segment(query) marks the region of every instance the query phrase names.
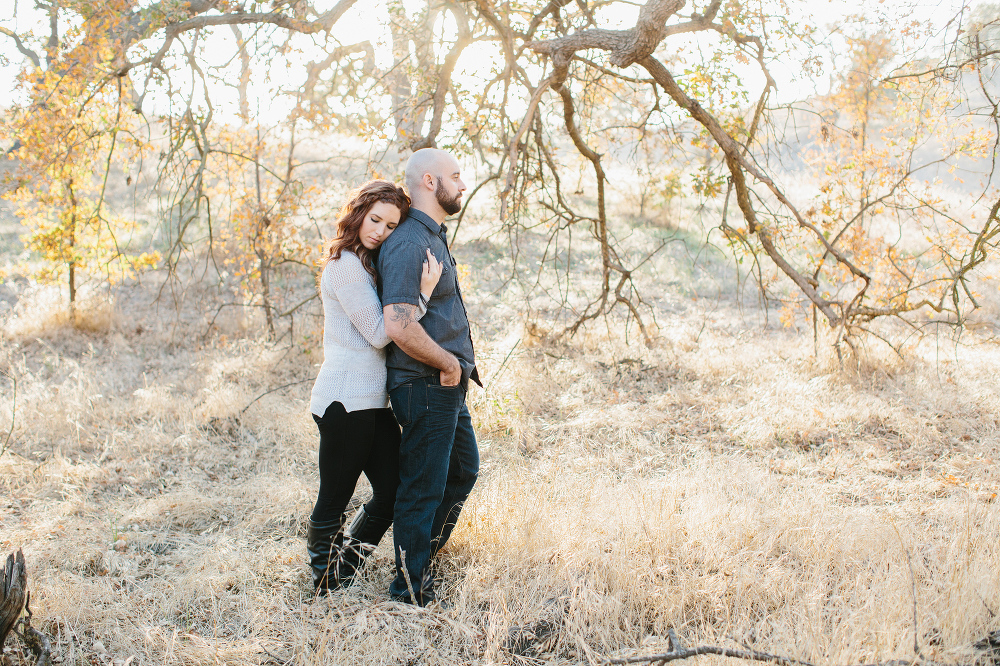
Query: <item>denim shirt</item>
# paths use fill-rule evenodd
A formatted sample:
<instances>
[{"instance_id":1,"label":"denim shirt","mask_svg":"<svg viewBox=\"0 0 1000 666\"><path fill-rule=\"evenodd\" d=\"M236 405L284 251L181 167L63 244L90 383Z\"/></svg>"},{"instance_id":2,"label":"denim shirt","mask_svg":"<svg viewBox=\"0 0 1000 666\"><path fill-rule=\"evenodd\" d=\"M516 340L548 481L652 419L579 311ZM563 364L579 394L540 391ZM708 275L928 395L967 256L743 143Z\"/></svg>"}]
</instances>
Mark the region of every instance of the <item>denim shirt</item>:
<instances>
[{"instance_id":1,"label":"denim shirt","mask_svg":"<svg viewBox=\"0 0 1000 666\"><path fill-rule=\"evenodd\" d=\"M383 305L405 303L419 307L420 280L427 247L443 265L442 275L429 300L426 313L420 322L431 339L458 359L462 369L461 384L466 389L470 378L482 387L476 367L469 322L457 280L456 263L447 246L446 228L421 211L411 207L407 218L389 235L380 248L377 266L379 277L379 295ZM387 347L387 389L391 390L413 379L424 377L438 377L440 371L407 355L394 342Z\"/></svg>"}]
</instances>

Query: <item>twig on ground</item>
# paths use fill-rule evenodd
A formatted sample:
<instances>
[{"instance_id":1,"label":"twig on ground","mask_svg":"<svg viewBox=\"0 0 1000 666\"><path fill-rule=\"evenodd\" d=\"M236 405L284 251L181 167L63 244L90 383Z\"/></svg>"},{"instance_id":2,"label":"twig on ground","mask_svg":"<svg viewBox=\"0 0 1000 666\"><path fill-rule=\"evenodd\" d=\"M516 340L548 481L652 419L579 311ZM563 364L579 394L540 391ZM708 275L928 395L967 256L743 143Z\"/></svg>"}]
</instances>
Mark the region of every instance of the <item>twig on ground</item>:
<instances>
[{"instance_id":1,"label":"twig on ground","mask_svg":"<svg viewBox=\"0 0 1000 666\"><path fill-rule=\"evenodd\" d=\"M244 414L247 410L251 406L259 400L269 394L289 387L315 380L312 378L306 379L289 383L269 390L256 397L241 410L240 415Z\"/></svg>"},{"instance_id":2,"label":"twig on ground","mask_svg":"<svg viewBox=\"0 0 1000 666\"><path fill-rule=\"evenodd\" d=\"M683 650L683 646L672 627L667 630L668 647L671 652L675 652Z\"/></svg>"},{"instance_id":3,"label":"twig on ground","mask_svg":"<svg viewBox=\"0 0 1000 666\"><path fill-rule=\"evenodd\" d=\"M488 392L490 386L501 376L514 352L520 344L523 339L519 338L508 352L500 366L487 383L485 390Z\"/></svg>"},{"instance_id":4,"label":"twig on ground","mask_svg":"<svg viewBox=\"0 0 1000 666\"><path fill-rule=\"evenodd\" d=\"M30 621L32 614L30 607L30 591L26 595L25 607L26 616L20 620L21 630L16 630L19 636L27 646L36 656L35 666L50 666L52 662L51 659L51 645L47 636L30 626Z\"/></svg>"},{"instance_id":5,"label":"twig on ground","mask_svg":"<svg viewBox=\"0 0 1000 666\"><path fill-rule=\"evenodd\" d=\"M286 666L294 661L294 656L284 660L273 654L265 648L261 648L262 652L267 655L270 659L263 663L268 664L273 664L277 666Z\"/></svg>"},{"instance_id":6,"label":"twig on ground","mask_svg":"<svg viewBox=\"0 0 1000 666\"><path fill-rule=\"evenodd\" d=\"M605 659L602 663L607 665L616 664L654 664L660 666L669 662L686 659L701 655L715 655L753 661L767 662L781 664L788 666L815 666L812 662L753 650L744 650L728 648L717 646L697 646L690 648L682 648L659 654ZM945 666L939 662L919 658L914 660L893 660L868 664L860 664L855 666Z\"/></svg>"},{"instance_id":7,"label":"twig on ground","mask_svg":"<svg viewBox=\"0 0 1000 666\"><path fill-rule=\"evenodd\" d=\"M5 438L2 448L0 448L0 457L2 457L6 452L15 427L17 380L13 373L2 370L0 370L0 374L9 378L13 384L12 403L11 421L10 428ZM2 641L0 641L0 646L2 646Z\"/></svg>"},{"instance_id":8,"label":"twig on ground","mask_svg":"<svg viewBox=\"0 0 1000 666\"><path fill-rule=\"evenodd\" d=\"M743 650L713 646L698 646L690 648L682 648L674 635L667 634L671 645L675 648L669 652L652 655L616 658L607 659L604 664L640 664L644 663L661 664L707 654L730 657L752 661L760 661L781 664L788 666L814 666L811 662L753 650ZM894 666L911 665L908 660L898 662L889 662L882 666Z\"/></svg>"},{"instance_id":9,"label":"twig on ground","mask_svg":"<svg viewBox=\"0 0 1000 666\"><path fill-rule=\"evenodd\" d=\"M921 654L918 639L917 591L916 588L915 576L912 563L912 558L909 550L904 543L899 530L894 521L892 525L900 541L900 544L906 556L910 576L913 622L913 647L915 656L920 658Z\"/></svg>"}]
</instances>

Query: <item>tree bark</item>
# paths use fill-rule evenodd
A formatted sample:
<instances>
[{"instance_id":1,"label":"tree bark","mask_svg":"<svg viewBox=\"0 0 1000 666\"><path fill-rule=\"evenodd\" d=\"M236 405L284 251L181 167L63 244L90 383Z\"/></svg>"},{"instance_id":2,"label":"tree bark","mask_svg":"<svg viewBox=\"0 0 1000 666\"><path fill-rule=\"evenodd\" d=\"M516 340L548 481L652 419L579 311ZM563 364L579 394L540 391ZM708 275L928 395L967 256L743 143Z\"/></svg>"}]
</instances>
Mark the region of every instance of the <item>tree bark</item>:
<instances>
[{"instance_id":1,"label":"tree bark","mask_svg":"<svg viewBox=\"0 0 1000 666\"><path fill-rule=\"evenodd\" d=\"M26 574L24 557L22 551L18 550L16 554L12 553L7 557L2 579L0 579L0 654L2 654L4 643L20 616L25 604L26 588Z\"/></svg>"}]
</instances>

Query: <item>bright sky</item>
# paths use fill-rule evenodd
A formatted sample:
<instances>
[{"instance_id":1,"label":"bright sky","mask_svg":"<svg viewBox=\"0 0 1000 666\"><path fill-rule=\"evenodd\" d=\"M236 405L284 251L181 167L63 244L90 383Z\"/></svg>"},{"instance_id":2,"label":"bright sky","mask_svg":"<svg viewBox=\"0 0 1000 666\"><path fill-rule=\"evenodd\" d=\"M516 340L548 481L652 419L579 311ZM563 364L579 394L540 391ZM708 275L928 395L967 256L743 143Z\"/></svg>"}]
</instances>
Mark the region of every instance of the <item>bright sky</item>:
<instances>
[{"instance_id":1,"label":"bright sky","mask_svg":"<svg viewBox=\"0 0 1000 666\"><path fill-rule=\"evenodd\" d=\"M961 0L869 0L865 2L851 2L844 0L788 0L789 9L801 22L823 28L841 24L846 16L863 8L870 15L880 17L884 25L895 26L907 19L944 21L952 17L961 6ZM382 69L392 65L389 34L386 25L387 14L384 0L372 0L358 3L335 25L333 36L345 45L368 38L374 45L377 64ZM251 104L265 121L286 117L293 100L274 96L277 82L258 77L251 81ZM800 82L800 62L774 63L770 68L778 84L780 97L794 98L809 94L812 86L825 87L825 82ZM42 35L47 29L47 19L27 0L15 0L11 19L0 19L0 24L19 33L34 30ZM303 52L289 55L288 71L276 73L281 82L304 80L305 64L320 57L324 45L301 38L295 42ZM10 91L14 89L14 80L23 60L10 39L0 34L0 86ZM458 74L487 71L496 55L491 53L491 45L484 44L471 46L463 55ZM603 11L599 16L603 27L614 29L628 28L634 25L638 10L636 5L623 4ZM219 63L229 60L235 50L235 41L229 28L219 27L210 43ZM236 107L235 91L231 89L212 90L213 100L223 100L217 112L224 114L234 112ZM746 81L762 86L763 80L752 66L745 68ZM146 99L155 108L163 108L169 100ZM421 4L421 0L404 0L408 10L415 9ZM454 34L454 28L445 23L437 28L448 34ZM324 4L332 6L335 0L321 0L317 4L322 11ZM253 33L250 27L243 26L244 37L249 39Z\"/></svg>"}]
</instances>

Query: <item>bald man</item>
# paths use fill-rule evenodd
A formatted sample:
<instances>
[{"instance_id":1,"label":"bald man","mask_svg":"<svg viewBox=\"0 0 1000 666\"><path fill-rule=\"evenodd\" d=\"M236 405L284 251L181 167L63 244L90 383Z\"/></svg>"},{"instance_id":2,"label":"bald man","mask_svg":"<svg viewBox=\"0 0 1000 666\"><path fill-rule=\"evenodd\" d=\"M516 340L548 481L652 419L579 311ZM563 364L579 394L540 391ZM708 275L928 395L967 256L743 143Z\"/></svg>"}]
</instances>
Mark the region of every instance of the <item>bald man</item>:
<instances>
[{"instance_id":1,"label":"bald man","mask_svg":"<svg viewBox=\"0 0 1000 666\"><path fill-rule=\"evenodd\" d=\"M403 430L400 451L400 481L394 510L394 536L396 576L389 589L393 599L423 606L435 600L430 560L446 542L478 475L479 455L466 399L470 379L482 387L476 367L469 323L456 276L456 264L447 245L445 218L460 211L464 185L458 163L452 155L439 149L422 149L412 154L405 168L406 183L412 202L408 216L381 245L378 265L386 331L392 341L387 352L387 384L392 408ZM443 265L442 276L427 304L427 313L417 322L420 275L428 248Z\"/></svg>"}]
</instances>

